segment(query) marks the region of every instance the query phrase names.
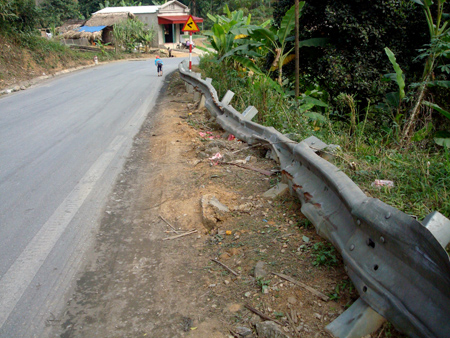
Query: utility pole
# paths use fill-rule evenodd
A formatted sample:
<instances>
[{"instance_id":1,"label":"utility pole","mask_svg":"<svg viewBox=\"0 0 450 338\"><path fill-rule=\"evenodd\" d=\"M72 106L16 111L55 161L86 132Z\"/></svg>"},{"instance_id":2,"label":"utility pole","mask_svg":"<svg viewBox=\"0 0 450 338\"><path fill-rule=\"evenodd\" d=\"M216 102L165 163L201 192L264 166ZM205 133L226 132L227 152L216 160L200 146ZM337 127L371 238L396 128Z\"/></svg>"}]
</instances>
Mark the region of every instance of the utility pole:
<instances>
[{"instance_id":1,"label":"utility pole","mask_svg":"<svg viewBox=\"0 0 450 338\"><path fill-rule=\"evenodd\" d=\"M295 0L295 97L299 97L299 0Z\"/></svg>"}]
</instances>

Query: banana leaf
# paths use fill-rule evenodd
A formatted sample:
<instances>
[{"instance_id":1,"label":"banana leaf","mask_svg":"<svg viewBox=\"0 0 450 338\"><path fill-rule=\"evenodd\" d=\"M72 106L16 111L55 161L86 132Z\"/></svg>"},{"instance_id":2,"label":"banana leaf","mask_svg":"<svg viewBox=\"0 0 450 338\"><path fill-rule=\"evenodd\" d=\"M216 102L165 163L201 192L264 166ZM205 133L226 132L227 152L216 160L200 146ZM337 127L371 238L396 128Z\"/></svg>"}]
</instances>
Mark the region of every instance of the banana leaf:
<instances>
[{"instance_id":1,"label":"banana leaf","mask_svg":"<svg viewBox=\"0 0 450 338\"><path fill-rule=\"evenodd\" d=\"M284 43L291 33L291 32L295 27L295 5L293 5L286 13L281 22L280 27L277 33L278 39L281 43ZM305 4L306 3L302 0L299 4L299 8L301 12L301 10Z\"/></svg>"},{"instance_id":2,"label":"banana leaf","mask_svg":"<svg viewBox=\"0 0 450 338\"><path fill-rule=\"evenodd\" d=\"M387 47L385 47L385 51L390 61L394 68L396 75L396 79L395 79L399 88L399 94L400 102L405 96L405 92L404 90L405 86L405 82L403 77L403 73L400 67L396 61L396 58L392 51Z\"/></svg>"},{"instance_id":3,"label":"banana leaf","mask_svg":"<svg viewBox=\"0 0 450 338\"><path fill-rule=\"evenodd\" d=\"M436 104L432 103L428 101L423 101L422 103L427 106L432 108L440 113L447 118L450 119L450 112L446 111Z\"/></svg>"}]
</instances>

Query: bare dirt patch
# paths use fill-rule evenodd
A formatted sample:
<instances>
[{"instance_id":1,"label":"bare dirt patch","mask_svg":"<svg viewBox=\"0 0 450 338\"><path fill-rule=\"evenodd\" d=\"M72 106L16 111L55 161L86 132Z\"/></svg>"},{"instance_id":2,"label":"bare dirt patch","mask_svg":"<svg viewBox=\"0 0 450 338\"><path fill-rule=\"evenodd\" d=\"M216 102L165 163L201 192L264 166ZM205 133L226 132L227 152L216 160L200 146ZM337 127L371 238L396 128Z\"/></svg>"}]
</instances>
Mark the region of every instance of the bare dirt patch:
<instances>
[{"instance_id":1,"label":"bare dirt patch","mask_svg":"<svg viewBox=\"0 0 450 338\"><path fill-rule=\"evenodd\" d=\"M183 84L175 73L155 109L149 116L135 139L132 152L105 209L95 247L90 254L85 270L80 275L64 313L58 320L52 336L73 337L194 337L204 338L240 337L239 333L250 333L245 337L257 337L255 325L263 320L251 311L250 307L279 322L282 332L292 337L329 337L323 328L345 310L357 297L337 253L317 235L308 221L301 215L299 203L287 193L274 200L263 198L263 193L280 181L278 174L268 176L253 170L209 160L219 152L223 162L246 161L246 166L269 171L278 169L276 163L265 157L266 150L233 140L200 110L185 92ZM230 210L216 217L213 231L203 225L201 200L204 195L213 196ZM326 302L302 288L275 275L270 272L287 275L330 297ZM372 337L399 337L389 325ZM193 230L197 232L184 235Z\"/></svg>"}]
</instances>

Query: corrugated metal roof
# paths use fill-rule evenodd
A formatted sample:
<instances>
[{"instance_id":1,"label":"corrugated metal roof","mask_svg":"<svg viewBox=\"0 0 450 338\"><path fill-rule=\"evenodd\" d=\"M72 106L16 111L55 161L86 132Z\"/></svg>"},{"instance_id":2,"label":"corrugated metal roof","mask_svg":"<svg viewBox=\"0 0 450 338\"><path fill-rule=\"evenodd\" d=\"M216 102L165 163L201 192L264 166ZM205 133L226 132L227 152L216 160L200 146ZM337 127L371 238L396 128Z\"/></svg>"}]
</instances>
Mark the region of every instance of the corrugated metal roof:
<instances>
[{"instance_id":1,"label":"corrugated metal roof","mask_svg":"<svg viewBox=\"0 0 450 338\"><path fill-rule=\"evenodd\" d=\"M156 13L157 11L161 6L126 6L124 7L107 7L100 10L94 13L95 14L117 13L120 12L130 12L134 14L143 14Z\"/></svg>"}]
</instances>

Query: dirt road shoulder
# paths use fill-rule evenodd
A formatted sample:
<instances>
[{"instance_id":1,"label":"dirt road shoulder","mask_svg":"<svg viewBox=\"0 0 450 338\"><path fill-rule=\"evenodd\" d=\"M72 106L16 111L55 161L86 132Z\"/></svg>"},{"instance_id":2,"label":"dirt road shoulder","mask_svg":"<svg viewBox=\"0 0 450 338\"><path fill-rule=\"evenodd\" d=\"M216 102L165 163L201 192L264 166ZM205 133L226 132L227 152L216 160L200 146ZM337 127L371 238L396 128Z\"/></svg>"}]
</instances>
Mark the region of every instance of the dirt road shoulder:
<instances>
[{"instance_id":1,"label":"dirt road shoulder","mask_svg":"<svg viewBox=\"0 0 450 338\"><path fill-rule=\"evenodd\" d=\"M277 169L276 163L265 157L266 149L248 146L219 129L185 92L184 86L176 72L168 82L154 110L150 114L134 141L134 146L105 209L95 246L90 253L84 271L80 274L63 315L54 322L53 336L70 337L185 337L213 338L246 336L255 338L263 320L253 309L279 323L279 331L289 337L312 337L329 336L323 328L341 313L357 296L336 251L317 236L313 228L301 214L299 203L287 193L274 199L263 198L263 193L280 181L279 175L267 173ZM300 286L296 280L329 297L328 301ZM208 213L207 201L218 201ZM294 282L285 280L286 275Z\"/></svg>"}]
</instances>

